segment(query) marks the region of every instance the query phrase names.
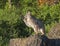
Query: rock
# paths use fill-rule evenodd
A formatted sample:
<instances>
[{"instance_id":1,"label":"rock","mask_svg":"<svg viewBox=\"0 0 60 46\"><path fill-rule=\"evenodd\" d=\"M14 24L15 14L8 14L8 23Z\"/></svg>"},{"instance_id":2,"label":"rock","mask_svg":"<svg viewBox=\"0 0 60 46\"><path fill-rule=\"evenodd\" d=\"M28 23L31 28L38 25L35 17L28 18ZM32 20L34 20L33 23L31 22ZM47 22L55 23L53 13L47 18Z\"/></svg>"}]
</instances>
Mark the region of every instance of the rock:
<instances>
[{"instance_id":1,"label":"rock","mask_svg":"<svg viewBox=\"0 0 60 46\"><path fill-rule=\"evenodd\" d=\"M48 35L47 36L49 40L48 41L48 46L60 46L60 24L58 23L53 27L52 27L48 33Z\"/></svg>"},{"instance_id":2,"label":"rock","mask_svg":"<svg viewBox=\"0 0 60 46\"><path fill-rule=\"evenodd\" d=\"M27 38L21 38L11 39L10 42L10 46L46 46L46 42L47 44L46 40L47 40L46 36L33 35L32 35Z\"/></svg>"},{"instance_id":3,"label":"rock","mask_svg":"<svg viewBox=\"0 0 60 46\"><path fill-rule=\"evenodd\" d=\"M47 35L49 39L60 39L60 24L59 23L57 24L53 27L52 27L48 33L48 35Z\"/></svg>"}]
</instances>

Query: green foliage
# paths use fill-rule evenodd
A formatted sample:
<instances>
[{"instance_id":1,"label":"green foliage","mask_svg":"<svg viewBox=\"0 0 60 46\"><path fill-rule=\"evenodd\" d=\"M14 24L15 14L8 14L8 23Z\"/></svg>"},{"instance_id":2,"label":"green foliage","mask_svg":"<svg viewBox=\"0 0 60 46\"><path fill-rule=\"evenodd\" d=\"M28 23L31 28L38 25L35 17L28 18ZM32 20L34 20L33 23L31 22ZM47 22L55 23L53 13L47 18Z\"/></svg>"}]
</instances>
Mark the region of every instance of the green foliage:
<instances>
[{"instance_id":1,"label":"green foliage","mask_svg":"<svg viewBox=\"0 0 60 46\"><path fill-rule=\"evenodd\" d=\"M6 3L5 4L3 3L1 5L5 7L1 9L1 6L0 6L0 46L8 46L9 41L11 38L18 38L18 37L22 38L22 37L28 37L29 35L34 34L33 29L32 29L26 26L23 21L22 21L20 16L22 14L22 15L25 15L27 11L29 10L31 11L32 15L38 19L41 19L44 23L45 24L45 27L47 34L51 27L53 27L56 23L60 22L60 3L55 5L49 6L48 5L38 6L37 0L24 0L22 1L22 0L12 0L12 5L11 8L9 8L9 3L6 1ZM4 2L4 1L3 2ZM3 5L4 4L4 5Z\"/></svg>"},{"instance_id":2,"label":"green foliage","mask_svg":"<svg viewBox=\"0 0 60 46\"><path fill-rule=\"evenodd\" d=\"M20 18L20 14L18 13L19 11L20 10L16 9L13 5L11 9L8 8L8 4L7 6L6 4L5 9L0 9L0 41L1 39L0 43L1 41L0 45L3 46L8 46L9 40L10 39L12 38L25 37L29 36L31 34L30 30L31 31L30 29L26 27L26 26ZM29 31L28 32L28 30L29 30Z\"/></svg>"},{"instance_id":3,"label":"green foliage","mask_svg":"<svg viewBox=\"0 0 60 46\"><path fill-rule=\"evenodd\" d=\"M7 0L0 0L0 8L4 8Z\"/></svg>"}]
</instances>

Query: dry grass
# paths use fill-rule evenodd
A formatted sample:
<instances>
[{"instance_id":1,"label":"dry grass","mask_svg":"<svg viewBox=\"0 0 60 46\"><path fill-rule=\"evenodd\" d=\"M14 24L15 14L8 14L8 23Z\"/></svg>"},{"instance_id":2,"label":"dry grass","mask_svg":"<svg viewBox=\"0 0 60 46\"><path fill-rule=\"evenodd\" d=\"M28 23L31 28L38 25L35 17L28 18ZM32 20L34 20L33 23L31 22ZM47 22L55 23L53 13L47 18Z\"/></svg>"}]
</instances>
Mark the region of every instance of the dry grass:
<instances>
[{"instance_id":1,"label":"dry grass","mask_svg":"<svg viewBox=\"0 0 60 46\"><path fill-rule=\"evenodd\" d=\"M38 0L39 5L41 5L46 4L51 5L59 3L59 0Z\"/></svg>"}]
</instances>

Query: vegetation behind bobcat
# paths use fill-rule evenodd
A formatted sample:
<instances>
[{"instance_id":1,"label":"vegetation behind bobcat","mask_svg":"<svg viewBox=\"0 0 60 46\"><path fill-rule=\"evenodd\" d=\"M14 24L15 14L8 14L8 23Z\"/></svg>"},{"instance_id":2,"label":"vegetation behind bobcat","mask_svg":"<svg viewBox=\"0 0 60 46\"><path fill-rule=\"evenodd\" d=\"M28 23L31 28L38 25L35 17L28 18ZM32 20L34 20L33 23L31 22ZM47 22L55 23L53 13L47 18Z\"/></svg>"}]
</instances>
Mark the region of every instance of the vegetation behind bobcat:
<instances>
[{"instance_id":1,"label":"vegetation behind bobcat","mask_svg":"<svg viewBox=\"0 0 60 46\"><path fill-rule=\"evenodd\" d=\"M38 0L39 5L43 5L46 4L51 5L58 4L60 1L60 0Z\"/></svg>"},{"instance_id":2,"label":"vegetation behind bobcat","mask_svg":"<svg viewBox=\"0 0 60 46\"><path fill-rule=\"evenodd\" d=\"M37 19L32 16L31 17L31 12L29 10L24 17L23 20L28 27L32 27L34 30L34 31L36 34L41 33L41 35L44 35L45 33L45 28L43 22Z\"/></svg>"}]
</instances>

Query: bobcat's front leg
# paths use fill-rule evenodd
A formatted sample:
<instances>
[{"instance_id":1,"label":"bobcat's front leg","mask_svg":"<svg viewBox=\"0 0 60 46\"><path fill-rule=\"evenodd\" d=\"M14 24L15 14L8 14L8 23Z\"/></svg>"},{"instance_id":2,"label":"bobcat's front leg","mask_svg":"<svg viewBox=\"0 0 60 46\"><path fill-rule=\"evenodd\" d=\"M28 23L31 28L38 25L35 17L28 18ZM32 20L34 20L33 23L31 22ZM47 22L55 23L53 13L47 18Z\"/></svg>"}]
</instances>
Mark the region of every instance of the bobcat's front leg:
<instances>
[{"instance_id":1,"label":"bobcat's front leg","mask_svg":"<svg viewBox=\"0 0 60 46\"><path fill-rule=\"evenodd\" d=\"M38 33L38 29L36 28L34 28L34 31L37 35Z\"/></svg>"},{"instance_id":2,"label":"bobcat's front leg","mask_svg":"<svg viewBox=\"0 0 60 46\"><path fill-rule=\"evenodd\" d=\"M39 32L41 32L41 35L44 35L45 33L43 29L41 28L40 27Z\"/></svg>"},{"instance_id":3,"label":"bobcat's front leg","mask_svg":"<svg viewBox=\"0 0 60 46\"><path fill-rule=\"evenodd\" d=\"M43 29L41 28L34 28L34 31L36 34L41 33L41 35L44 35L45 33Z\"/></svg>"}]
</instances>

